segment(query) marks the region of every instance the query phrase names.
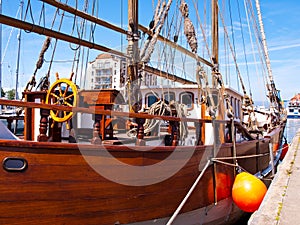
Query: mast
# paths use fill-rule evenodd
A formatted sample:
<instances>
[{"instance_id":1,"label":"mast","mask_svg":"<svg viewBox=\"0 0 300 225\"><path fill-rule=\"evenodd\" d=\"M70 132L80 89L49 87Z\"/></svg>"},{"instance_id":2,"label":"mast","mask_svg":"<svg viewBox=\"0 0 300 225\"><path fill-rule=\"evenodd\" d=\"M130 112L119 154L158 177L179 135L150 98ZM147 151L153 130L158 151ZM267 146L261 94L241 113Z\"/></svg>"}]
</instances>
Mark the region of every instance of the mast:
<instances>
[{"instance_id":1,"label":"mast","mask_svg":"<svg viewBox=\"0 0 300 225\"><path fill-rule=\"evenodd\" d=\"M217 0L212 0L212 59L214 66L215 67L218 65L219 61L218 50L219 52L219 44L218 39L219 41L218 28L218 7ZM218 68L215 68L215 69L219 70L218 69Z\"/></svg>"},{"instance_id":2,"label":"mast","mask_svg":"<svg viewBox=\"0 0 300 225\"><path fill-rule=\"evenodd\" d=\"M278 110L279 111L282 109L279 96L278 95L278 90L276 89L272 73L270 60L269 56L268 51L264 29L261 12L259 0L256 0L256 6L259 24L264 53L266 61L267 71L268 69L268 74L270 82L270 87L268 84L269 98L271 103L275 103L275 106Z\"/></svg>"},{"instance_id":3,"label":"mast","mask_svg":"<svg viewBox=\"0 0 300 225\"><path fill-rule=\"evenodd\" d=\"M18 51L17 56L16 73L16 78L15 95L15 99L18 99L18 86L19 72L20 56L21 40L21 34L22 30L20 29L19 28L18 39ZM23 13L23 4L24 4L23 0L21 0L20 3L20 18L22 21Z\"/></svg>"},{"instance_id":4,"label":"mast","mask_svg":"<svg viewBox=\"0 0 300 225\"><path fill-rule=\"evenodd\" d=\"M273 79L271 67L268 51L266 40L265 31L264 33L264 28L262 20L261 10L260 7L259 0L256 0L256 4L258 19L261 35L262 42L263 46L264 53L265 55L267 68L270 82L273 83Z\"/></svg>"},{"instance_id":5,"label":"mast","mask_svg":"<svg viewBox=\"0 0 300 225\"><path fill-rule=\"evenodd\" d=\"M2 97L2 23L0 23L0 100ZM2 14L2 0L0 0L0 14ZM2 114L2 104L0 107L0 114Z\"/></svg>"},{"instance_id":6,"label":"mast","mask_svg":"<svg viewBox=\"0 0 300 225\"><path fill-rule=\"evenodd\" d=\"M224 87L221 75L219 69L219 15L218 0L211 0L212 10L212 31L211 29L212 35L212 61L213 65L212 72L212 86L213 92L218 91L218 98L214 98L212 92L210 97L212 104L210 112L213 122L212 124L214 132L214 155L216 157L219 146L225 140L220 137L224 137L222 125L216 124L214 119L224 119L225 115L224 98ZM214 171L216 171L215 164L214 166ZM215 192L215 200L216 198L216 194Z\"/></svg>"},{"instance_id":7,"label":"mast","mask_svg":"<svg viewBox=\"0 0 300 225\"><path fill-rule=\"evenodd\" d=\"M128 25L129 33L128 38L128 44L127 53L129 57L128 60L128 65L127 72L129 79L128 83L129 95L128 93L130 112L138 112L140 108L140 104L141 98L139 88L139 78L138 73L139 53L138 42L139 38L138 25L138 0L128 0Z\"/></svg>"}]
</instances>

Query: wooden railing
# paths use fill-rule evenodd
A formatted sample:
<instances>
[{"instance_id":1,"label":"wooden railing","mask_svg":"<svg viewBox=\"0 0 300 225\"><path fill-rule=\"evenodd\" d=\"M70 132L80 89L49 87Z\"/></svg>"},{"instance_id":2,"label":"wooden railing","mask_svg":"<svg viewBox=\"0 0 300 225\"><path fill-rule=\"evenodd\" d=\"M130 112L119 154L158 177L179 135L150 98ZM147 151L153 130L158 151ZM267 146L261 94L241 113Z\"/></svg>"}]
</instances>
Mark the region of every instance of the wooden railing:
<instances>
[{"instance_id":1,"label":"wooden railing","mask_svg":"<svg viewBox=\"0 0 300 225\"><path fill-rule=\"evenodd\" d=\"M187 122L193 122L200 125L206 123L212 123L214 121L209 119L184 118L182 118L171 116L166 116L152 115L144 113L138 113L124 112L109 110L104 110L93 107L86 108L82 107L73 107L56 105L52 105L41 103L29 102L25 102L13 100L0 99L0 105L14 106L28 108L37 108L45 110L49 110L64 111L76 113L83 113L114 117L135 118L138 123L137 140L137 144L143 145L145 143L142 141L143 137L143 131L140 129L143 129L143 124L146 119L152 119L159 120L168 121L171 127L172 135L177 138L178 122L182 121ZM243 136L250 140L254 140L255 139L241 123L234 121L235 126L239 132L243 134ZM214 120L216 124L229 124L232 122L229 120ZM94 130L94 139L99 134L99 130ZM171 145L175 145L178 143L175 139ZM99 143L98 141L94 143Z\"/></svg>"}]
</instances>

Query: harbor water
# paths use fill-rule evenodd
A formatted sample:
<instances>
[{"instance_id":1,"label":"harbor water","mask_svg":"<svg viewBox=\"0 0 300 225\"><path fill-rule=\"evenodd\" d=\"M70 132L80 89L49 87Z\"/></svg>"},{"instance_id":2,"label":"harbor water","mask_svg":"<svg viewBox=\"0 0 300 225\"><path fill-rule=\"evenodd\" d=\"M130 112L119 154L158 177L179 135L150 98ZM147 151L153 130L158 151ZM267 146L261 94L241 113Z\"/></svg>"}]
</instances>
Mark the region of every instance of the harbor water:
<instances>
[{"instance_id":1,"label":"harbor water","mask_svg":"<svg viewBox=\"0 0 300 225\"><path fill-rule=\"evenodd\" d=\"M287 121L286 130L285 128L285 133L284 133L286 138L287 138L288 143L292 143L291 142L296 133L300 128L300 119L288 119Z\"/></svg>"}]
</instances>

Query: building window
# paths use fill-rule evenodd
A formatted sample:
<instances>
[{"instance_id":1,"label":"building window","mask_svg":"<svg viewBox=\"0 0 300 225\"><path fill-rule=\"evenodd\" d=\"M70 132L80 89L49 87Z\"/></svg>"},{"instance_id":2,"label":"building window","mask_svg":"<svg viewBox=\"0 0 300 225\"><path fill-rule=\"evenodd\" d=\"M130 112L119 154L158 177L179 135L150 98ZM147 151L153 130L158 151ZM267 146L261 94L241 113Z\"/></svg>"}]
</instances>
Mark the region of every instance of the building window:
<instances>
[{"instance_id":1,"label":"building window","mask_svg":"<svg viewBox=\"0 0 300 225\"><path fill-rule=\"evenodd\" d=\"M96 70L96 76L101 76L101 70Z\"/></svg>"}]
</instances>

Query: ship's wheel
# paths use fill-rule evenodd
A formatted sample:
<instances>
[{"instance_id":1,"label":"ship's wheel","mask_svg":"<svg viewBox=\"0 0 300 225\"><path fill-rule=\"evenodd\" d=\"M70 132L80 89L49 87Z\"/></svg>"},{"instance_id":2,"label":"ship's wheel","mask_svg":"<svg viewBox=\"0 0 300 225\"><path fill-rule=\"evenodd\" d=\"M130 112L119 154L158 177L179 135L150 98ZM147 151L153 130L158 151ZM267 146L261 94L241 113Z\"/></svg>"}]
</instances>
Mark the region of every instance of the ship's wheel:
<instances>
[{"instance_id":1,"label":"ship's wheel","mask_svg":"<svg viewBox=\"0 0 300 225\"><path fill-rule=\"evenodd\" d=\"M51 86L47 93L46 100L46 104L75 107L77 103L77 89L76 85L72 82L73 72L71 75L70 79L65 78L59 79L59 77L58 73L56 73L56 77L57 79ZM62 111L60 110L50 110L50 114L53 120L57 122L62 123L70 120L73 114L73 112ZM67 129L68 127L68 122L67 124Z\"/></svg>"}]
</instances>

